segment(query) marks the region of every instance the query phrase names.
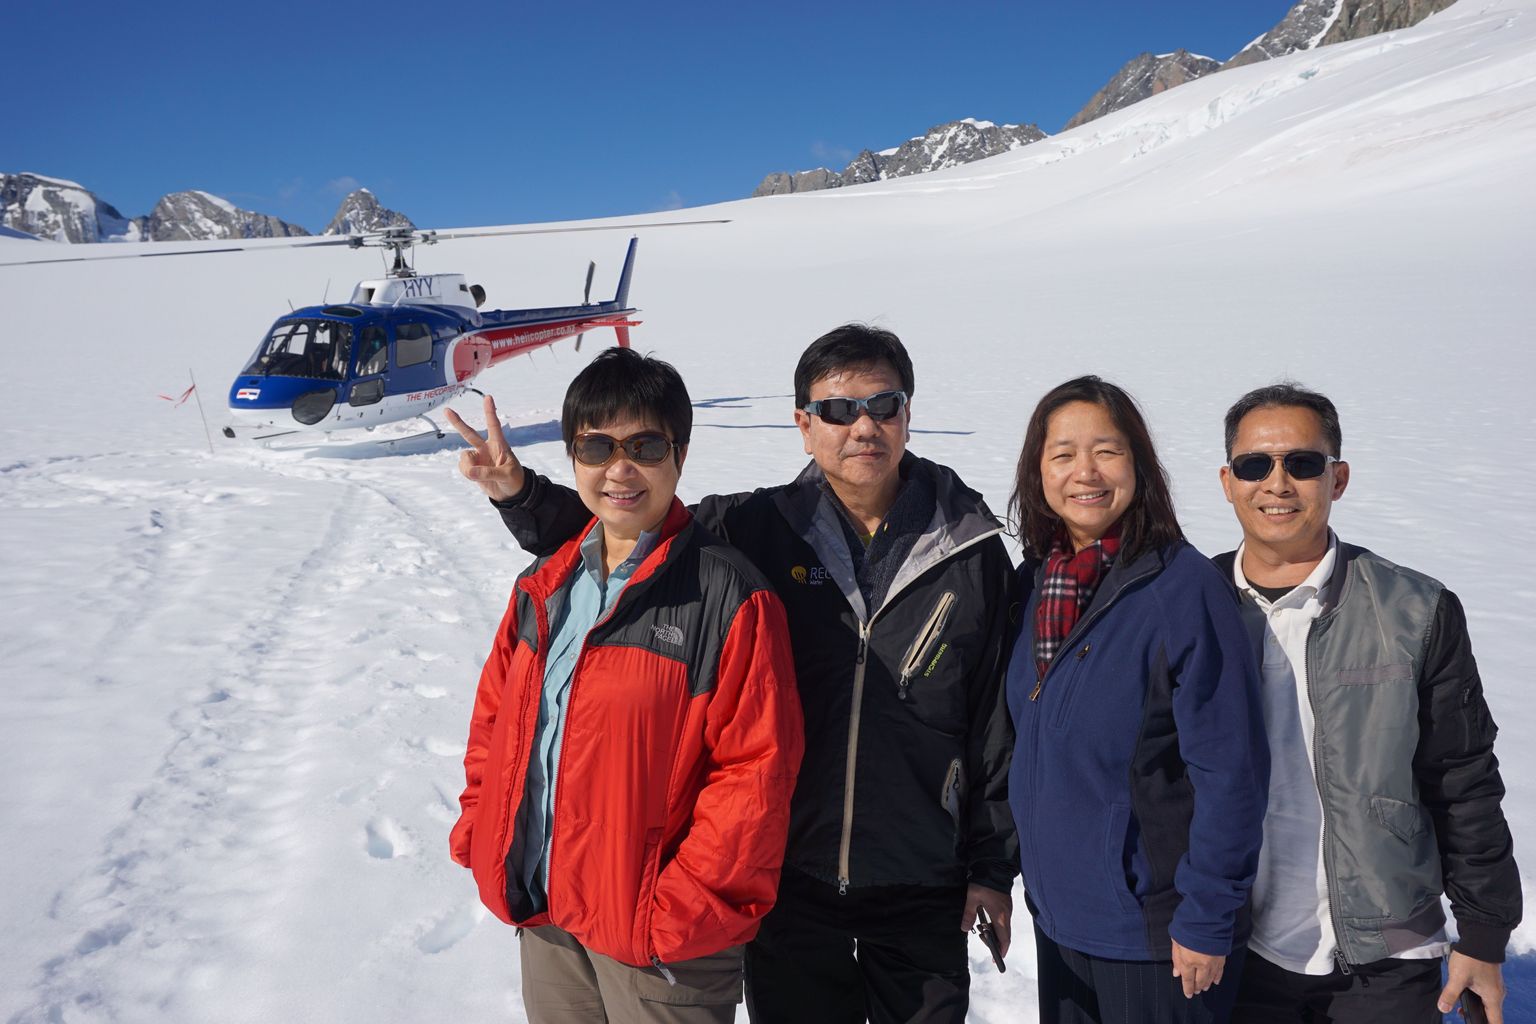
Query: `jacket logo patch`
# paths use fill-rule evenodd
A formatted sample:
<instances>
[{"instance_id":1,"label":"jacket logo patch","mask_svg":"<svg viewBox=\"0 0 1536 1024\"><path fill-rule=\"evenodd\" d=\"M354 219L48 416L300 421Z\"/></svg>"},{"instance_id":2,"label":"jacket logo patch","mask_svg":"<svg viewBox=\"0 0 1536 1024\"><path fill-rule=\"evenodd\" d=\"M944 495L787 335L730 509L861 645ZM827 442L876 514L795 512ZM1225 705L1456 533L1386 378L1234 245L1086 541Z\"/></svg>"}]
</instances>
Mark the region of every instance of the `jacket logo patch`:
<instances>
[{"instance_id":1,"label":"jacket logo patch","mask_svg":"<svg viewBox=\"0 0 1536 1024\"><path fill-rule=\"evenodd\" d=\"M684 634L681 628L674 624L652 626L653 637L656 642L681 647L684 643Z\"/></svg>"},{"instance_id":2,"label":"jacket logo patch","mask_svg":"<svg viewBox=\"0 0 1536 1024\"><path fill-rule=\"evenodd\" d=\"M791 568L791 576L794 581L800 584L818 586L823 584L830 580L830 574L824 566L807 566L796 565Z\"/></svg>"}]
</instances>

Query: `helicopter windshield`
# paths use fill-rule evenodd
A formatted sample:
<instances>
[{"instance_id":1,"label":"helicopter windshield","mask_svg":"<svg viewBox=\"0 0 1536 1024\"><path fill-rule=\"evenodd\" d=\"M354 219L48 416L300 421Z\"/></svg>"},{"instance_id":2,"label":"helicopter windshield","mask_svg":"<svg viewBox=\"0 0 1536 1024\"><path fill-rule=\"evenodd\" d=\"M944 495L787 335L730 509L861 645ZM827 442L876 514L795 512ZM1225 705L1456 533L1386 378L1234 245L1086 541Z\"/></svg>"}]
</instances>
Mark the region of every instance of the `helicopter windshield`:
<instances>
[{"instance_id":1,"label":"helicopter windshield","mask_svg":"<svg viewBox=\"0 0 1536 1024\"><path fill-rule=\"evenodd\" d=\"M277 324L245 370L245 374L339 380L343 380L351 351L352 330L349 325L327 320L286 320Z\"/></svg>"}]
</instances>

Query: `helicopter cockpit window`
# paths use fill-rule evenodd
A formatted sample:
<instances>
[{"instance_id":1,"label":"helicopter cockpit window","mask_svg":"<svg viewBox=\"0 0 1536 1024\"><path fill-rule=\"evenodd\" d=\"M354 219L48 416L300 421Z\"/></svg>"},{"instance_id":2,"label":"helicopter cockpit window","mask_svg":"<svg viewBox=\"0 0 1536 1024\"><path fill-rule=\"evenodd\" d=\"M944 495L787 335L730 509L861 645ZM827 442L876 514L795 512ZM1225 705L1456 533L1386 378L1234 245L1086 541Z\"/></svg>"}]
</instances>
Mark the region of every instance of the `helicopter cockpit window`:
<instances>
[{"instance_id":1,"label":"helicopter cockpit window","mask_svg":"<svg viewBox=\"0 0 1536 1024\"><path fill-rule=\"evenodd\" d=\"M375 325L363 328L357 356L357 376L364 376L386 372L387 367L387 341L385 332L383 327Z\"/></svg>"},{"instance_id":2,"label":"helicopter cockpit window","mask_svg":"<svg viewBox=\"0 0 1536 1024\"><path fill-rule=\"evenodd\" d=\"M351 348L352 330L349 325L325 320L292 320L278 322L244 373L271 376L298 377L331 380L344 379Z\"/></svg>"},{"instance_id":3,"label":"helicopter cockpit window","mask_svg":"<svg viewBox=\"0 0 1536 1024\"><path fill-rule=\"evenodd\" d=\"M426 325L417 323L404 323L396 326L396 367L405 367L425 362L432 357L432 339L430 331Z\"/></svg>"}]
</instances>

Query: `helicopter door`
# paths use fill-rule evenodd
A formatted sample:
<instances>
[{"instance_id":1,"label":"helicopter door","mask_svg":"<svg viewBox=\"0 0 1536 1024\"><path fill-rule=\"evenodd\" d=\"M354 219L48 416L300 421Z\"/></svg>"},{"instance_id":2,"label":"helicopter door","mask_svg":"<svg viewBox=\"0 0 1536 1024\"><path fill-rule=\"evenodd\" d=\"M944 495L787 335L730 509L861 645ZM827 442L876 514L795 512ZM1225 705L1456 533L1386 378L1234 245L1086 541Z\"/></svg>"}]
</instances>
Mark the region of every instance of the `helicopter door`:
<instances>
[{"instance_id":1,"label":"helicopter door","mask_svg":"<svg viewBox=\"0 0 1536 1024\"><path fill-rule=\"evenodd\" d=\"M394 369L390 376L390 387L393 392L426 391L442 383L441 374L433 358L434 348L432 332L428 324L417 322L404 322L395 324L395 348Z\"/></svg>"},{"instance_id":2,"label":"helicopter door","mask_svg":"<svg viewBox=\"0 0 1536 1024\"><path fill-rule=\"evenodd\" d=\"M355 407L375 404L383 398L385 390L385 374L388 368L388 348L386 331L380 324L363 328L357 347L355 377L349 393L349 404Z\"/></svg>"}]
</instances>

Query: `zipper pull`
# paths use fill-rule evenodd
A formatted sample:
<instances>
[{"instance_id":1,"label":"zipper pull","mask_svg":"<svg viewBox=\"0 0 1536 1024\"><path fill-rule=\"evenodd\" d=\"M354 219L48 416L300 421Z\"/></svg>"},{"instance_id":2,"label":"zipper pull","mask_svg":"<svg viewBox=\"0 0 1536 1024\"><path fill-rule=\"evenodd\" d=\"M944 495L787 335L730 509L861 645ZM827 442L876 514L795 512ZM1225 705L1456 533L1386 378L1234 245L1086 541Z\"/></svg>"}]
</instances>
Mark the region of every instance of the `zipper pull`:
<instances>
[{"instance_id":1,"label":"zipper pull","mask_svg":"<svg viewBox=\"0 0 1536 1024\"><path fill-rule=\"evenodd\" d=\"M651 956L651 963L660 973L670 986L676 986L677 981L675 976L661 960L658 955Z\"/></svg>"},{"instance_id":2,"label":"zipper pull","mask_svg":"<svg viewBox=\"0 0 1536 1024\"><path fill-rule=\"evenodd\" d=\"M868 641L868 627L861 627L856 659L856 665L863 665L865 661L866 657Z\"/></svg>"},{"instance_id":3,"label":"zipper pull","mask_svg":"<svg viewBox=\"0 0 1536 1024\"><path fill-rule=\"evenodd\" d=\"M841 896L847 894L849 884L849 880L846 878L838 878L838 894Z\"/></svg>"},{"instance_id":4,"label":"zipper pull","mask_svg":"<svg viewBox=\"0 0 1536 1024\"><path fill-rule=\"evenodd\" d=\"M1091 642L1084 645L1078 652L1075 659L1081 661L1089 652L1091 648Z\"/></svg>"},{"instance_id":5,"label":"zipper pull","mask_svg":"<svg viewBox=\"0 0 1536 1024\"><path fill-rule=\"evenodd\" d=\"M898 688L897 695L899 700L904 703L910 700L909 690L910 684L910 674L905 673L898 679Z\"/></svg>"},{"instance_id":6,"label":"zipper pull","mask_svg":"<svg viewBox=\"0 0 1536 1024\"><path fill-rule=\"evenodd\" d=\"M1336 947L1333 954L1335 960L1342 974L1347 976L1353 974L1351 966L1347 961L1341 949Z\"/></svg>"},{"instance_id":7,"label":"zipper pull","mask_svg":"<svg viewBox=\"0 0 1536 1024\"><path fill-rule=\"evenodd\" d=\"M1029 696L1031 702L1037 701L1043 687L1043 677L1037 677L1037 681Z\"/></svg>"}]
</instances>

